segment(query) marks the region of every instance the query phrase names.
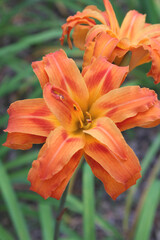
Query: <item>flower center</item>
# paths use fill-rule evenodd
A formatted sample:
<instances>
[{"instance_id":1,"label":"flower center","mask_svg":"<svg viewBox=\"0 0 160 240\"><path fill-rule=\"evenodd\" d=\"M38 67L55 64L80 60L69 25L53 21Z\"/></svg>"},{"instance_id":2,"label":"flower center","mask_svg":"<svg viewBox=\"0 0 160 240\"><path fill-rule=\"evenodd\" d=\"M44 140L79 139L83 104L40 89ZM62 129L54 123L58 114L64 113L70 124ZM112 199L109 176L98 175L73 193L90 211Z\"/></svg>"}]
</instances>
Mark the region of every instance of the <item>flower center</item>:
<instances>
[{"instance_id":1,"label":"flower center","mask_svg":"<svg viewBox=\"0 0 160 240\"><path fill-rule=\"evenodd\" d=\"M85 129L89 129L92 123L92 118L90 113L88 112L87 111L84 115L83 128L83 129L87 130Z\"/></svg>"},{"instance_id":2,"label":"flower center","mask_svg":"<svg viewBox=\"0 0 160 240\"><path fill-rule=\"evenodd\" d=\"M83 116L82 118L78 113L78 109L76 105L74 104L73 103L73 108L76 113L77 111L77 115L79 122L79 128L81 129L85 129L85 130L90 128L90 127L92 123L92 118L90 113L86 111L87 112L83 113L82 112Z\"/></svg>"}]
</instances>

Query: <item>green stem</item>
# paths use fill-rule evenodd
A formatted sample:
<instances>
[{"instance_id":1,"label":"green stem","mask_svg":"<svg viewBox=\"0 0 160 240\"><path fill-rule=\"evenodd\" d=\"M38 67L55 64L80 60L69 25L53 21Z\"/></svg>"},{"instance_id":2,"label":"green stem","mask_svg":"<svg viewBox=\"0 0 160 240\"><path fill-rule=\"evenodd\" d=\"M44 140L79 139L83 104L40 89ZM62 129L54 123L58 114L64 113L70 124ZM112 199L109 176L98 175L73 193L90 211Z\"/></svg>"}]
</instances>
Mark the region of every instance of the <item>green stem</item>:
<instances>
[{"instance_id":1,"label":"green stem","mask_svg":"<svg viewBox=\"0 0 160 240\"><path fill-rule=\"evenodd\" d=\"M129 65L131 59L132 53L133 52L128 51L123 58L120 64L118 65L121 66L125 66Z\"/></svg>"},{"instance_id":2,"label":"green stem","mask_svg":"<svg viewBox=\"0 0 160 240\"><path fill-rule=\"evenodd\" d=\"M63 214L65 210L64 206L65 204L66 199L68 191L68 188L69 184L68 184L64 192L60 201L59 209L58 210L56 220L55 227L54 236L54 240L58 240L59 236L60 229L60 225Z\"/></svg>"}]
</instances>

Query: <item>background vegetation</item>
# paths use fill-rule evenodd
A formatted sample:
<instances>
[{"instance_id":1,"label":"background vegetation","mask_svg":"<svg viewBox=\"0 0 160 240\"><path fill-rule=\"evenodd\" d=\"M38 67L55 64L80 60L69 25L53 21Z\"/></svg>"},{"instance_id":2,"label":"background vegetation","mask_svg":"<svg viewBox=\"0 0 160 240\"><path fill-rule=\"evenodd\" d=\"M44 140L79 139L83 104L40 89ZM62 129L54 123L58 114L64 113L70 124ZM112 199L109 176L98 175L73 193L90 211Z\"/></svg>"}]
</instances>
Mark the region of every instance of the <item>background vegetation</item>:
<instances>
[{"instance_id":1,"label":"background vegetation","mask_svg":"<svg viewBox=\"0 0 160 240\"><path fill-rule=\"evenodd\" d=\"M61 229L60 239L77 240L81 239L88 240L102 239L113 240L127 239L142 240L156 240L160 239L160 181L159 177L160 169L160 138L159 127L151 129L136 129L125 132L124 135L127 141L135 151L141 162L143 177L139 180L137 185L123 194L114 202L106 193L101 182L93 176L88 166L84 162L73 180L70 189L70 193L67 198L67 209L64 214ZM35 60L41 59L44 54L57 50L61 48L59 40L61 33L61 27L68 15L73 15L77 10L81 11L86 5L93 4L98 6L101 10L104 9L102 0L22 0L24 1L16 0L11 1L7 0L1 0L0 3L0 42L1 46L0 53L0 126L1 130L6 129L8 117L7 110L11 102L22 99L42 97L42 93L39 83L31 68L31 62ZM29 183L27 180L27 175L33 160L37 158L38 151L40 146L34 146L33 149L26 151L17 151L9 149L0 145L0 240L11 240L15 239L24 240L49 240L53 239L54 225L59 201L53 199L49 199L45 201L35 193L29 191ZM135 9L142 13L147 13L147 22L154 23L160 23L160 4L159 0L111 0L120 23L128 10ZM154 85L152 80L144 74L149 70L150 64L138 68L129 74L128 80L125 84L133 85L138 84L149 87L160 93L160 85ZM74 58L81 69L83 52L81 52L75 48L71 52L65 42L63 49L67 52L68 56ZM5 141L6 135L2 131L0 141L1 144Z\"/></svg>"}]
</instances>

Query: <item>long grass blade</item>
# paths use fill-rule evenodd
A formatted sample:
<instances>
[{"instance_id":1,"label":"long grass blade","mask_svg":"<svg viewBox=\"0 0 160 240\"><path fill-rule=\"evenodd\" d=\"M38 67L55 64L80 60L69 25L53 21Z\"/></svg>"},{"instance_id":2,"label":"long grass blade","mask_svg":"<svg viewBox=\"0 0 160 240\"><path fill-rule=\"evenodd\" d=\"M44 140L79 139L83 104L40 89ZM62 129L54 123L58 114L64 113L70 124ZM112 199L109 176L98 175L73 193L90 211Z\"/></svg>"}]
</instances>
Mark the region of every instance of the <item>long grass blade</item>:
<instances>
[{"instance_id":1,"label":"long grass blade","mask_svg":"<svg viewBox=\"0 0 160 240\"><path fill-rule=\"evenodd\" d=\"M45 31L44 32L35 34L28 37L24 37L24 39L23 39L18 42L2 48L0 51L0 57L1 57L8 54L16 54L16 53L25 49L29 47L34 44L36 44L49 40L59 38L62 32L61 29L57 28L59 29L53 29Z\"/></svg>"},{"instance_id":2,"label":"long grass blade","mask_svg":"<svg viewBox=\"0 0 160 240\"><path fill-rule=\"evenodd\" d=\"M114 240L123 240L123 237L119 231L110 223L105 219L105 220L100 216L97 214L95 214L95 224L96 224L107 233L107 235L113 236L114 238ZM57 209L59 205L59 203L57 200L53 199L49 199L45 200L36 194L32 193L21 192L17 195L22 199L27 199L35 202L46 203L51 205L54 206L54 209ZM79 199L72 195L68 195L67 197L66 206L68 209L76 213L82 214L83 212L83 205Z\"/></svg>"},{"instance_id":3,"label":"long grass blade","mask_svg":"<svg viewBox=\"0 0 160 240\"><path fill-rule=\"evenodd\" d=\"M0 162L0 188L2 193L2 197L3 197L8 209L8 211L12 220L14 226L18 237L20 239L26 240L30 240L30 237L25 220L22 214L22 212L20 208L14 191L12 187L7 173L1 161Z\"/></svg>"},{"instance_id":4,"label":"long grass blade","mask_svg":"<svg viewBox=\"0 0 160 240\"><path fill-rule=\"evenodd\" d=\"M95 224L94 226L95 218L95 212L94 207L95 209L94 196L94 177L92 172L88 164L86 163L85 162L83 169L83 183L82 188L83 186L83 226L84 240L92 239L92 240L96 239L95 232Z\"/></svg>"},{"instance_id":5,"label":"long grass blade","mask_svg":"<svg viewBox=\"0 0 160 240\"><path fill-rule=\"evenodd\" d=\"M1 224L0 226L0 240L14 240L14 239L8 231L9 230L5 229Z\"/></svg>"},{"instance_id":6,"label":"long grass blade","mask_svg":"<svg viewBox=\"0 0 160 240\"><path fill-rule=\"evenodd\" d=\"M125 213L124 217L123 226L126 231L128 228L128 220L130 213L133 202L133 197L136 191L136 190L141 182L142 180L143 182L143 177L147 171L153 159L157 153L160 148L160 134L158 134L154 141L146 153L141 165L142 167L142 178L141 178L137 181L136 186L133 187L129 190L128 195L126 199Z\"/></svg>"},{"instance_id":7,"label":"long grass blade","mask_svg":"<svg viewBox=\"0 0 160 240\"><path fill-rule=\"evenodd\" d=\"M160 181L156 180L157 181L154 181L146 197L146 199L141 210L140 216L138 221L137 223L137 227L135 233L134 240L138 240L143 238L143 240L149 240L152 228L154 221L156 210L160 202Z\"/></svg>"},{"instance_id":8,"label":"long grass blade","mask_svg":"<svg viewBox=\"0 0 160 240\"><path fill-rule=\"evenodd\" d=\"M132 238L135 232L136 226L137 228L138 221L141 215L141 212L143 208L145 202L147 198L149 192L152 186L152 185L156 180L157 175L159 174L160 168L160 157L155 164L147 180L145 189L143 191L139 200L137 207L135 211L135 215L133 225L129 233L129 239L133 239Z\"/></svg>"},{"instance_id":9,"label":"long grass blade","mask_svg":"<svg viewBox=\"0 0 160 240\"><path fill-rule=\"evenodd\" d=\"M51 206L50 206L47 204L39 204L39 213L41 226L42 232L43 240L46 240L53 239L54 231L53 233L54 229L54 223L52 214L52 210Z\"/></svg>"}]
</instances>

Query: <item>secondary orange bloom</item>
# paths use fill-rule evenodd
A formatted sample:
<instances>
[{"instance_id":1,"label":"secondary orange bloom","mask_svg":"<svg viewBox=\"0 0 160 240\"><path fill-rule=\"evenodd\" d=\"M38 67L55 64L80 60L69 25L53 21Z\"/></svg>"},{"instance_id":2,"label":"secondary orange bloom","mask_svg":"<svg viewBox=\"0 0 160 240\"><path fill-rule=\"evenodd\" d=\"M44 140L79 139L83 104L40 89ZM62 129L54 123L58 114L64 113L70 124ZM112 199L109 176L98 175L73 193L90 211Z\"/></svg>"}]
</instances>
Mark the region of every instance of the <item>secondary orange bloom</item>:
<instances>
[{"instance_id":1,"label":"secondary orange bloom","mask_svg":"<svg viewBox=\"0 0 160 240\"><path fill-rule=\"evenodd\" d=\"M135 10L132 10L127 13L120 27L113 9L111 4L110 4L109 0L103 0L105 7L106 11L104 12L100 11L96 6L89 6L82 11L83 12L78 12L73 16L68 17L66 23L62 27L63 31L61 39L62 45L66 34L70 49L72 45L70 38L70 32L74 27L73 37L73 41L76 47L80 48L81 50L85 50L84 61L84 67L91 63L91 57L104 56L111 62L113 62L118 65L121 63L125 55L128 51L132 51L132 56L130 61L129 66L130 71L137 66L148 62L152 61L152 65L148 75L153 77L155 79L155 83L160 83L160 24L156 24L152 25L145 22L146 15L141 14ZM98 20L100 22L97 24L94 19Z\"/></svg>"},{"instance_id":2,"label":"secondary orange bloom","mask_svg":"<svg viewBox=\"0 0 160 240\"><path fill-rule=\"evenodd\" d=\"M110 63L103 57L97 58L94 63L82 77L74 61L68 58L63 50L61 50L45 56L42 61L33 62L32 66L34 71L39 79L43 92L43 98L18 101L11 104L8 111L9 115L9 120L7 129L8 135L5 146L16 149L29 149L35 143L45 143L40 151L37 159L33 163L27 179L31 182L31 190L37 192L44 198L52 197L59 200L71 177L78 165L83 154L96 177L103 182L106 191L114 200L120 194L134 184L141 176L140 172L141 168L138 160L135 154L125 141L120 130L123 130L138 126L145 127L151 127L159 124L160 120L160 104L154 91L136 86L119 88L128 72L128 67L119 67Z\"/></svg>"}]
</instances>

